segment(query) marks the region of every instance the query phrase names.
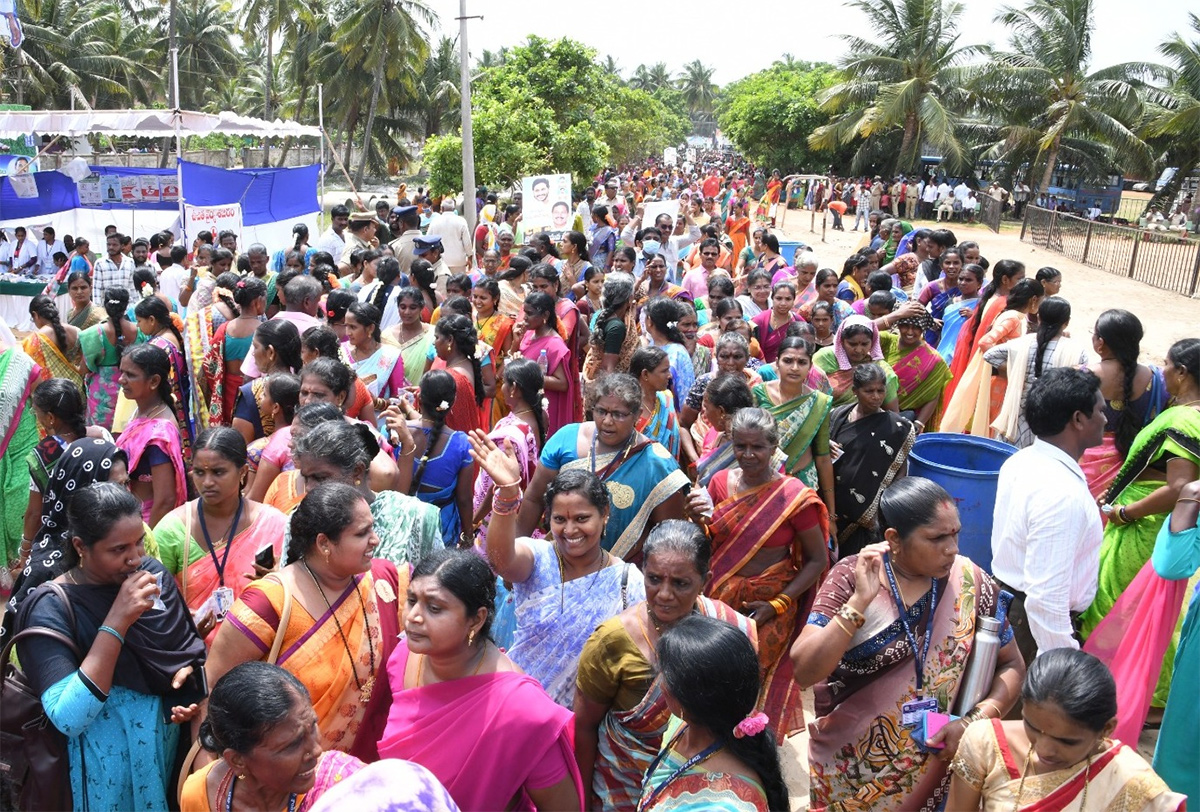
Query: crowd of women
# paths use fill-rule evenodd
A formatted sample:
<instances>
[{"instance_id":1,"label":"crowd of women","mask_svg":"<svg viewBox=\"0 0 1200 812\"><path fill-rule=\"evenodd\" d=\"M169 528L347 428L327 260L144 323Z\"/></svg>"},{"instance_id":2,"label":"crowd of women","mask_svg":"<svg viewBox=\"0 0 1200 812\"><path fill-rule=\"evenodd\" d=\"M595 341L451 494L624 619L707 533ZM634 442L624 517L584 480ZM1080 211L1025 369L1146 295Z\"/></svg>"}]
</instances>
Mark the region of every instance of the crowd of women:
<instances>
[{"instance_id":1,"label":"crowd of women","mask_svg":"<svg viewBox=\"0 0 1200 812\"><path fill-rule=\"evenodd\" d=\"M1127 310L1106 310L1082 341L1057 270L980 257L978 245L872 213L863 246L832 270L805 248L785 259L776 236L751 218L778 179L726 171L716 159L690 172L651 165L599 177L562 241L483 224L467 268L451 270L353 230L362 245L339 258L298 245L274 273L221 246L196 245L185 307L151 283L92 292L86 272L67 280L77 310L64 320L51 297L35 298L31 334L2 337L0 404L8 599L2 637L65 743L63 786L74 809L321 810L379 798L384 809L791 809L778 746L808 725L812 809L1178 809L1195 784L1196 612L1191 610L1154 705L1167 708L1155 769L1113 735L1118 693L1105 663L1067 648L1024 662L1006 619L1009 594L959 550L956 499L932 481L907 474L908 455L922 432L966 432L1025 447L1035 441L1023 413L1027 391L1052 367L1091 367L1105 400L1106 442L1081 460L1094 496L1109 508L1099 592L1081 627L1094 629L1152 557L1163 578L1188 579L1200 564L1196 520L1200 473L1200 339L1179 341L1162 368L1141 363L1142 324ZM678 198L680 214L643 222L646 203ZM997 636L995 666L973 666L982 638ZM970 668L988 668L974 694L964 699ZM801 691L812 688L815 714L806 719Z\"/></svg>"}]
</instances>

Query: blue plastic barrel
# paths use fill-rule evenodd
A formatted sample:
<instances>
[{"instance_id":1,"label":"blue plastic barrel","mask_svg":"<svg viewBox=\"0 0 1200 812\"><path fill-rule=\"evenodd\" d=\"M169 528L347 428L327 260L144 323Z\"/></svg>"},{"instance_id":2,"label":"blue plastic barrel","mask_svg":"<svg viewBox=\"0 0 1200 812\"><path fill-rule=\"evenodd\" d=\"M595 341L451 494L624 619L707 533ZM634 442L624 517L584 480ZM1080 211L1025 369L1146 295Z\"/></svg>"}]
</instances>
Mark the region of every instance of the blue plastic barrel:
<instances>
[{"instance_id":1,"label":"blue plastic barrel","mask_svg":"<svg viewBox=\"0 0 1200 812\"><path fill-rule=\"evenodd\" d=\"M944 433L920 434L910 453L908 474L930 479L943 486L955 500L962 525L959 541L959 552L991 573L991 535L1000 466L1018 449L1005 443L971 435Z\"/></svg>"},{"instance_id":2,"label":"blue plastic barrel","mask_svg":"<svg viewBox=\"0 0 1200 812\"><path fill-rule=\"evenodd\" d=\"M784 241L780 240L780 254L784 259L789 267L794 265L794 257L797 251L800 247L806 244L798 241Z\"/></svg>"}]
</instances>

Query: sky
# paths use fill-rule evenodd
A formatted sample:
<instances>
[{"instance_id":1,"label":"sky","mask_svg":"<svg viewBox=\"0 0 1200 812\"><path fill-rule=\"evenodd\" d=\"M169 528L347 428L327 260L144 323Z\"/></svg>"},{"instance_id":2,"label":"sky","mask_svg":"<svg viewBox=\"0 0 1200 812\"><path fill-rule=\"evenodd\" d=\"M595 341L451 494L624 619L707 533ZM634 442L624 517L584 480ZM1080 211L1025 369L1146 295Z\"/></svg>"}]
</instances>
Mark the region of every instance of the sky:
<instances>
[{"instance_id":1,"label":"sky","mask_svg":"<svg viewBox=\"0 0 1200 812\"><path fill-rule=\"evenodd\" d=\"M714 69L714 81L720 86L765 68L786 52L802 60L837 62L845 50L839 34L870 35L862 13L837 1L819 3L808 0L694 0L650 4L585 4L560 0L467 0L467 15L483 15L483 20L471 20L467 38L473 61L485 50L521 44L532 32L549 39L569 37L597 49L601 58L611 53L626 79L637 65L664 61L673 74L695 58ZM1154 0L1145 4L1123 0L1094 0L1093 69L1129 61L1160 61L1156 45L1178 30L1190 40L1187 11L1196 9L1195 0ZM1006 45L1004 29L992 20L1004 3L999 0L968 0L960 22L961 43ZM459 0L425 0L440 17L442 31L454 37L458 32ZM1021 0L1010 0L1009 5L1022 6ZM648 25L639 21L640 8ZM608 9L608 15L588 13Z\"/></svg>"}]
</instances>

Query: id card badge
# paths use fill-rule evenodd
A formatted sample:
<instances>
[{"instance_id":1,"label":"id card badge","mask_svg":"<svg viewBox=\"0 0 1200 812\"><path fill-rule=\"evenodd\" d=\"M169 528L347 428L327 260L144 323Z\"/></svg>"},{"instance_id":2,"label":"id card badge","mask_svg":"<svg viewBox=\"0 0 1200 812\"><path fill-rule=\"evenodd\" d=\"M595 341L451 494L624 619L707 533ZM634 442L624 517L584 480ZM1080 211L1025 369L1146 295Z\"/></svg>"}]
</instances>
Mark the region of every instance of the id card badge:
<instances>
[{"instance_id":1,"label":"id card badge","mask_svg":"<svg viewBox=\"0 0 1200 812\"><path fill-rule=\"evenodd\" d=\"M225 586L216 588L212 594L214 614L217 620L222 620L234 604L234 594L232 588Z\"/></svg>"},{"instance_id":2,"label":"id card badge","mask_svg":"<svg viewBox=\"0 0 1200 812\"><path fill-rule=\"evenodd\" d=\"M927 698L923 699L919 698L902 704L902 716L901 725L907 727L915 727L920 724L925 714L929 712L935 712L939 710L937 698Z\"/></svg>"}]
</instances>

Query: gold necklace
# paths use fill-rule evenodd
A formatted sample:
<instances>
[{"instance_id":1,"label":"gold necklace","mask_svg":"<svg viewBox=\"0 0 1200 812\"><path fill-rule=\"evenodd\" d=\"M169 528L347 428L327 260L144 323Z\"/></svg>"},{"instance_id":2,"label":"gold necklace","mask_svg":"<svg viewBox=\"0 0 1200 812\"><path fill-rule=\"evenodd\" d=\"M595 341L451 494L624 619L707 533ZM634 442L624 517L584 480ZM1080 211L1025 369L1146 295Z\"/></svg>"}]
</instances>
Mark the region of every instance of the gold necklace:
<instances>
[{"instance_id":1,"label":"gold necklace","mask_svg":"<svg viewBox=\"0 0 1200 812\"><path fill-rule=\"evenodd\" d=\"M359 581L352 579L353 584L361 606L365 626L364 633L368 642L370 658L370 671L366 681L360 681L358 674L358 667L343 629L335 614L322 586L306 560L302 560L304 567L308 571L322 598L342 640L352 668L351 673L356 686L360 693L360 703L366 705L370 700L375 680L376 663L370 623L364 600L359 589Z\"/></svg>"},{"instance_id":2,"label":"gold necklace","mask_svg":"<svg viewBox=\"0 0 1200 812\"><path fill-rule=\"evenodd\" d=\"M1026 756L1013 808L1013 812L1019 812L1025 781L1029 771L1030 763L1034 748L1032 742ZM1090 778L1090 769L1092 761L1092 755L1089 753L1084 773L1084 786L1080 803L1079 812L1085 812Z\"/></svg>"}]
</instances>

